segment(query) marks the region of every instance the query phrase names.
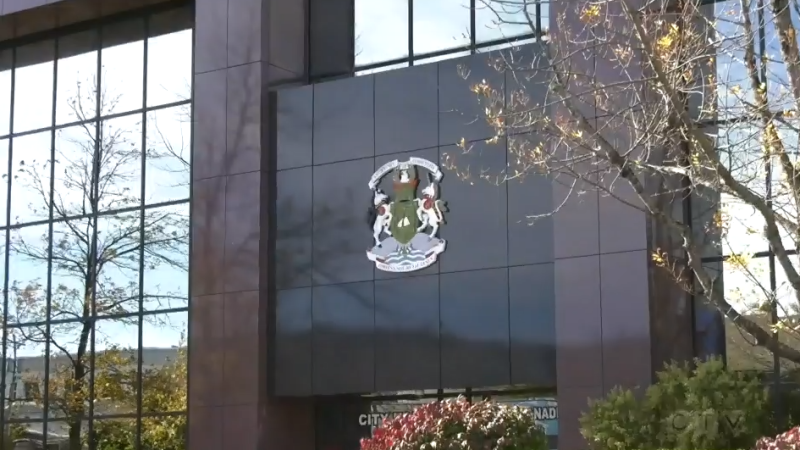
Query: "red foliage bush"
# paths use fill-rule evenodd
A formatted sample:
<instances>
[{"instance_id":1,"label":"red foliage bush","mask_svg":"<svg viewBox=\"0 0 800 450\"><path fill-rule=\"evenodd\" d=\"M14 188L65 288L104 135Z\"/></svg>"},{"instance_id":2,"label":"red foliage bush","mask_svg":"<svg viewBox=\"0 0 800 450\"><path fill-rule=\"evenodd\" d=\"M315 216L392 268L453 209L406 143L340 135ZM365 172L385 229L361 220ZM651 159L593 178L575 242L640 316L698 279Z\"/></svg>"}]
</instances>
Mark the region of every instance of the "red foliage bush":
<instances>
[{"instance_id":1,"label":"red foliage bush","mask_svg":"<svg viewBox=\"0 0 800 450\"><path fill-rule=\"evenodd\" d=\"M463 398L452 400L432 403L421 406L411 413L385 420L374 432L372 438L361 439L361 450L442 450L469 449L492 450L547 450L547 440L543 428L535 422L532 412L527 408L503 405L487 401L476 403L470 403Z\"/></svg>"},{"instance_id":2,"label":"red foliage bush","mask_svg":"<svg viewBox=\"0 0 800 450\"><path fill-rule=\"evenodd\" d=\"M765 437L758 440L754 449L755 450L800 450L800 425L774 437Z\"/></svg>"}]
</instances>

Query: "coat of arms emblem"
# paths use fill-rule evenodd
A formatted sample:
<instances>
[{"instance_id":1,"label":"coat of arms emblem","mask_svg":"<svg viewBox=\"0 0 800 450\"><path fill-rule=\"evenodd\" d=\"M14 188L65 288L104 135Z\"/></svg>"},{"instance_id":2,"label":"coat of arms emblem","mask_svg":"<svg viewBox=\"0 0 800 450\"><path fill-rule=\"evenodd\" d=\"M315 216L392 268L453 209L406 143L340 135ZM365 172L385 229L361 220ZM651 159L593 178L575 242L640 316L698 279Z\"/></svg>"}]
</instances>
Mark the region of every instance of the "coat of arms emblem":
<instances>
[{"instance_id":1,"label":"coat of arms emblem","mask_svg":"<svg viewBox=\"0 0 800 450\"><path fill-rule=\"evenodd\" d=\"M409 272L422 269L433 264L446 247L446 241L438 237L439 226L445 223L444 212L447 212L446 202L438 199L439 190L438 185L443 175L436 164L421 158L411 157L408 161L402 162L395 160L384 165L373 174L369 182L369 187L372 192L372 204L369 209L368 221L373 233L373 246L367 250L367 257L374 262L379 270L391 272ZM379 188L380 181L392 171L393 199ZM417 190L419 186L418 167L427 170L427 184L417 196Z\"/></svg>"}]
</instances>

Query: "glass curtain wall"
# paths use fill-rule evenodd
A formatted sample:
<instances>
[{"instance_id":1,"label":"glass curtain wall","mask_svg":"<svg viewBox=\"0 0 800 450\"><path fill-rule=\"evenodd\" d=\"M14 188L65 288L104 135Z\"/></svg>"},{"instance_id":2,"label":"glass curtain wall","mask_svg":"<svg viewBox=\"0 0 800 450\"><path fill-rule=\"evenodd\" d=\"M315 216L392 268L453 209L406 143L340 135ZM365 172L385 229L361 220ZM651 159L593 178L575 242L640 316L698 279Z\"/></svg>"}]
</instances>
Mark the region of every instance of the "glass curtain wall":
<instances>
[{"instance_id":1,"label":"glass curtain wall","mask_svg":"<svg viewBox=\"0 0 800 450\"><path fill-rule=\"evenodd\" d=\"M717 276L727 301L739 312L766 328L774 330L780 340L793 347L800 348L796 331L780 331L774 324L797 314L795 294L764 236L764 220L754 208L727 194L696 192L691 205L693 218L708 217L716 212L727 226L722 235L710 236L704 262L710 273ZM753 104L754 95L745 65L745 50L748 44L743 25L742 1L734 0L708 3L709 14L713 14L717 36L716 67L717 93L717 121L708 124L708 133L716 137L721 158L734 177L764 199L777 211L796 217L796 206L781 186L781 171L772 167L770 159L764 157L762 142L763 125L754 118L749 104ZM795 391L797 368L795 363L782 360L760 346L728 319L698 301L696 305L696 332L699 356L723 354L730 369L759 372L776 393ZM800 145L798 138L799 122L791 115L782 115L783 110L792 108L784 100L789 98L788 81L769 3L753 1L748 14L755 30L752 43L755 52L757 69L775 113L782 116L778 132L789 155L796 158ZM774 405L780 417L787 418L789 404L776 395ZM796 259L797 251L790 235L782 229L783 241L791 257ZM792 12L796 28L798 16Z\"/></svg>"},{"instance_id":2,"label":"glass curtain wall","mask_svg":"<svg viewBox=\"0 0 800 450\"><path fill-rule=\"evenodd\" d=\"M188 308L189 221L193 12L185 8L161 8L0 48L0 273L3 277L0 424L0 448L11 448L11 442L27 440L37 448L80 449L183 449L185 445L187 378L186 332Z\"/></svg>"},{"instance_id":3,"label":"glass curtain wall","mask_svg":"<svg viewBox=\"0 0 800 450\"><path fill-rule=\"evenodd\" d=\"M518 0L397 0L376 1L371 0L355 0L355 64L358 75L452 58L509 46L513 44L535 40L545 34L549 23L549 2L545 0L538 1Z\"/></svg>"}]
</instances>

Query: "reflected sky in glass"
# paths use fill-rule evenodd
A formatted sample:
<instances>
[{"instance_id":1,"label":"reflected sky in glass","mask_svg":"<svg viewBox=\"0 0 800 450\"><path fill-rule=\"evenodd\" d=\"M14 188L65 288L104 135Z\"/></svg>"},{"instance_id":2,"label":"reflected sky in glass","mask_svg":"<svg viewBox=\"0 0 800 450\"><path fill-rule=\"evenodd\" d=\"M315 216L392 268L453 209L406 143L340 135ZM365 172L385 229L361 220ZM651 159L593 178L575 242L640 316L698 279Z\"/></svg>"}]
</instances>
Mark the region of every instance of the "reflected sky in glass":
<instances>
[{"instance_id":1,"label":"reflected sky in glass","mask_svg":"<svg viewBox=\"0 0 800 450\"><path fill-rule=\"evenodd\" d=\"M413 23L413 50L415 58L430 53L451 50L455 52L469 48L471 38L470 0L355 0L356 67L408 57L408 20ZM526 24L529 18L534 25L536 21L535 3L524 8L525 2L518 0L494 3L489 0L475 0L475 40L477 44L500 39L507 39L533 33L531 27ZM542 28L548 28L548 2L541 2ZM409 18L408 1L413 1L413 17Z\"/></svg>"},{"instance_id":2,"label":"reflected sky in glass","mask_svg":"<svg viewBox=\"0 0 800 450\"><path fill-rule=\"evenodd\" d=\"M97 31L88 31L82 33L66 36L60 40L56 96L56 126L91 119L96 116L96 99L98 44Z\"/></svg>"},{"instance_id":3,"label":"reflected sky in glass","mask_svg":"<svg viewBox=\"0 0 800 450\"><path fill-rule=\"evenodd\" d=\"M45 41L17 49L17 61L21 66L15 69L16 73L14 81L13 128L14 134L52 126L52 115L53 99L52 92L54 69L55 41Z\"/></svg>"},{"instance_id":4,"label":"reflected sky in glass","mask_svg":"<svg viewBox=\"0 0 800 450\"><path fill-rule=\"evenodd\" d=\"M536 25L536 3L526 4L522 2L499 3L495 4L488 0L476 0L476 42L479 43L530 34L531 27L528 21ZM548 5L545 2L542 6L542 27L547 28L547 19L546 9Z\"/></svg>"},{"instance_id":5,"label":"reflected sky in glass","mask_svg":"<svg viewBox=\"0 0 800 450\"><path fill-rule=\"evenodd\" d=\"M58 58L53 40L17 49L20 66L16 69L13 112L14 134L52 127L55 113L55 124L60 127L0 140L0 172L6 182L8 146L13 144L11 204L6 206L5 183L0 187L0 219L4 224L7 210L14 225L47 220L53 208L53 263L50 320L77 320L83 316L85 266L95 234L101 267L96 292L96 307L98 316L139 313L140 275L143 279L144 313L188 306L188 215L191 112L189 104L143 113L142 108L158 107L191 99L192 61L192 30L179 31L148 38L148 67L144 63L144 41L118 42L100 49L96 30L60 37ZM10 324L46 321L48 232L46 225L30 225L10 231L9 283L12 291L7 312ZM185 313L171 314L170 326L164 317L147 316L143 337L145 347L171 347L179 345L186 328ZM97 350L116 345L135 348L139 342L136 319L105 319L97 322ZM0 53L0 136L9 134L11 118L11 72ZM68 350L74 352L80 323L53 325L54 336L60 336ZM44 341L27 344L17 356L42 355ZM95 194L101 216L96 219L75 217L89 214ZM138 211L110 213L123 208L138 208L143 202L148 208L143 217ZM31 301L20 301L13 291L27 288ZM92 188L92 166L99 165L99 182ZM145 246L141 248L140 219L146 223ZM144 251L145 274L139 274L140 251ZM51 151L55 152L51 196ZM180 205L158 206L163 202L186 201ZM97 120L98 91L101 116L115 115ZM98 54L103 64L98 78ZM54 99L52 88L54 80L57 86ZM145 99L145 70L147 78L147 95Z\"/></svg>"},{"instance_id":6,"label":"reflected sky in glass","mask_svg":"<svg viewBox=\"0 0 800 450\"><path fill-rule=\"evenodd\" d=\"M775 20L768 3L766 8L759 12L756 2L752 2L749 16L755 28L754 42L748 42L743 23L741 2L730 0L715 4L714 9L720 49L717 53L717 67L719 106L722 118L741 116L745 111L744 103L753 103L754 99L752 86L744 62L744 49L746 45L753 44L757 59L761 59L761 35L756 28L762 15L765 25L763 37L764 55L767 61L766 78L769 106L774 111L781 111L792 108L794 102L791 97L787 72L780 49L780 44L776 33ZM796 29L800 28L800 20L796 11L792 11L791 18Z\"/></svg>"},{"instance_id":7,"label":"reflected sky in glass","mask_svg":"<svg viewBox=\"0 0 800 450\"><path fill-rule=\"evenodd\" d=\"M470 12L468 0L441 0L437 1L421 0L414 0L414 6L413 27L414 25L413 48L415 55L429 53L443 50L468 48L470 41ZM447 20L441 20L447 16Z\"/></svg>"}]
</instances>

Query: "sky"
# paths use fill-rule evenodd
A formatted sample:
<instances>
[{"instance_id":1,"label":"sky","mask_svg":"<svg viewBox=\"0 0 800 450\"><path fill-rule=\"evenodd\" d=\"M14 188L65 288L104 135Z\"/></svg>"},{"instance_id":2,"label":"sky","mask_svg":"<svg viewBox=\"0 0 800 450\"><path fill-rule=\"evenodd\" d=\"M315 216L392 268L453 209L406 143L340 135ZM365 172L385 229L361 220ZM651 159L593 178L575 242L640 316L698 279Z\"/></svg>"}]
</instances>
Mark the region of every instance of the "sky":
<instances>
[{"instance_id":1,"label":"sky","mask_svg":"<svg viewBox=\"0 0 800 450\"><path fill-rule=\"evenodd\" d=\"M140 204L141 172L142 122L147 123L147 146L163 154L167 144L188 161L191 141L190 124L186 105L147 113L145 120L141 112L104 121L101 126L104 135L114 140L115 156L105 166L116 173L114 186L107 188L100 201L105 210ZM188 30L148 39L147 106L152 107L188 99L191 91L192 32ZM38 174L43 186L49 186L49 168L51 132L47 131L14 138L13 168L33 168L32 172L14 172L11 207L11 224L22 224L47 219L47 204L37 192L30 173ZM143 108L144 40L102 49L102 88L104 95L103 115L124 113ZM91 94L97 77L97 51L58 59L57 88L55 105L56 125L71 124L83 117L94 117L96 108ZM13 118L15 134L51 126L53 106L53 61L17 69ZM84 189L74 183L75 168L87 167L86 150L95 128L76 125L56 130L55 190L70 214L81 210ZM189 172L176 158L147 159L145 183L145 205L189 198ZM185 306L188 293L188 274L178 269L163 265L144 269L144 293L168 294L185 300L145 301L145 311ZM142 344L146 347L170 347L178 345L186 327L187 313L174 313L144 323ZM97 350L113 345L136 348L138 336L137 327L117 320L100 320L97 326ZM44 261L30 261L12 252L9 267L9 281L29 282L36 279L46 283L47 269ZM9 134L11 72L0 72L0 137ZM108 266L101 272L118 286L127 287L138 280L138 271L126 266ZM12 239L19 236L38 250L46 249L40 236L48 231L46 225L24 227L12 233ZM122 222L112 217L101 217L98 222L99 242L106 242ZM188 216L188 203L145 212L145 222L166 214ZM80 283L75 277L55 269L52 283L78 289ZM29 343L18 350L18 357L42 355L42 345ZM0 173L7 173L8 140L0 138ZM76 334L74 325L53 331L63 336L55 338L74 347L71 336ZM184 262L188 262L188 246L181 249L159 252ZM5 224L7 185L0 186L0 223ZM70 234L64 222L54 225L54 235ZM76 114L74 101L81 97L82 114ZM127 219L135 221L139 214L127 214ZM186 234L187 230L170 229L166 231ZM9 315L16 311L10 307Z\"/></svg>"}]
</instances>

